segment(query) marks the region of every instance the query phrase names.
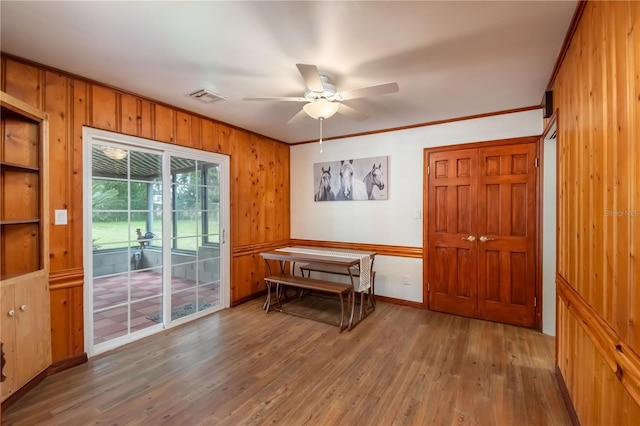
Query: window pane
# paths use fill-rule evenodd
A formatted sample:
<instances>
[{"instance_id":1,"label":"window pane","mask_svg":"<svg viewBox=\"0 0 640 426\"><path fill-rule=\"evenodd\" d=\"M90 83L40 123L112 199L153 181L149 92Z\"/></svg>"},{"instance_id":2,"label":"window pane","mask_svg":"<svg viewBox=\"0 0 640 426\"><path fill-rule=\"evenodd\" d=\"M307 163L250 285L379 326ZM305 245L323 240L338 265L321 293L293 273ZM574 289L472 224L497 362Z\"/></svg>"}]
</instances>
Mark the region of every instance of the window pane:
<instances>
[{"instance_id":1,"label":"window pane","mask_svg":"<svg viewBox=\"0 0 640 426\"><path fill-rule=\"evenodd\" d=\"M93 281L94 311L98 311L110 307L123 304L128 300L128 293L129 289L128 284L128 273L123 273L123 274L105 277L96 277Z\"/></svg>"},{"instance_id":2,"label":"window pane","mask_svg":"<svg viewBox=\"0 0 640 426\"><path fill-rule=\"evenodd\" d=\"M137 331L149 327L153 326L163 321L162 310L162 296L160 296L131 304L131 332Z\"/></svg>"},{"instance_id":3,"label":"window pane","mask_svg":"<svg viewBox=\"0 0 640 426\"><path fill-rule=\"evenodd\" d=\"M180 250L186 250L195 252L198 246L198 238L194 237L188 238L177 238L173 240L173 248Z\"/></svg>"},{"instance_id":4,"label":"window pane","mask_svg":"<svg viewBox=\"0 0 640 426\"><path fill-rule=\"evenodd\" d=\"M206 163L206 184L208 185L219 186L219 166L218 164Z\"/></svg>"},{"instance_id":5,"label":"window pane","mask_svg":"<svg viewBox=\"0 0 640 426\"><path fill-rule=\"evenodd\" d=\"M131 192L131 210L144 210L157 209L161 208L162 202L162 185L158 183L148 182L131 182L130 188Z\"/></svg>"},{"instance_id":6,"label":"window pane","mask_svg":"<svg viewBox=\"0 0 640 426\"><path fill-rule=\"evenodd\" d=\"M198 305L201 310L214 306L220 305L220 286L218 282L213 284L209 284L198 287Z\"/></svg>"},{"instance_id":7,"label":"window pane","mask_svg":"<svg viewBox=\"0 0 640 426\"><path fill-rule=\"evenodd\" d=\"M174 209L181 211L193 211L199 208L197 200L201 198L197 192L199 187L193 185L175 184L172 187L172 194L174 201Z\"/></svg>"},{"instance_id":8,"label":"window pane","mask_svg":"<svg viewBox=\"0 0 640 426\"><path fill-rule=\"evenodd\" d=\"M93 250L93 276L95 277L120 273L127 272L129 268L131 252L127 242L108 244L97 244L97 242L93 244L99 248Z\"/></svg>"},{"instance_id":9,"label":"window pane","mask_svg":"<svg viewBox=\"0 0 640 426\"><path fill-rule=\"evenodd\" d=\"M219 176L219 165L214 163L207 163L206 168L205 181L206 185L203 189L203 210L205 210L203 217L204 221L203 226L203 235L205 243L210 244L215 244L219 243L219 207L220 199Z\"/></svg>"},{"instance_id":10,"label":"window pane","mask_svg":"<svg viewBox=\"0 0 640 426\"><path fill-rule=\"evenodd\" d=\"M196 313L196 287L171 294L171 304L172 308L171 313L171 319L176 320L188 315Z\"/></svg>"},{"instance_id":11,"label":"window pane","mask_svg":"<svg viewBox=\"0 0 640 426\"><path fill-rule=\"evenodd\" d=\"M128 326L128 314L126 305L112 309L99 312L94 312L93 317L94 339L94 344L98 344L127 334Z\"/></svg>"},{"instance_id":12,"label":"window pane","mask_svg":"<svg viewBox=\"0 0 640 426\"><path fill-rule=\"evenodd\" d=\"M94 145L92 151L92 177L106 177L126 179L128 178L128 166L129 150L103 145Z\"/></svg>"},{"instance_id":13,"label":"window pane","mask_svg":"<svg viewBox=\"0 0 640 426\"><path fill-rule=\"evenodd\" d=\"M172 219L174 222L176 237L183 237L194 236L198 235L198 231L200 227L201 213L191 212L178 212L173 213Z\"/></svg>"},{"instance_id":14,"label":"window pane","mask_svg":"<svg viewBox=\"0 0 640 426\"><path fill-rule=\"evenodd\" d=\"M206 212L207 220L207 233L210 235L219 235L219 210L217 209L217 205L213 205L214 209L212 209Z\"/></svg>"},{"instance_id":15,"label":"window pane","mask_svg":"<svg viewBox=\"0 0 640 426\"><path fill-rule=\"evenodd\" d=\"M162 251L163 245L163 240L155 238L151 241L151 246L145 246L145 248L137 251L141 252L142 260L141 269L153 268L158 267L163 265Z\"/></svg>"},{"instance_id":16,"label":"window pane","mask_svg":"<svg viewBox=\"0 0 640 426\"><path fill-rule=\"evenodd\" d=\"M132 212L130 215L130 240L132 246L147 247L157 245L156 240L162 237L162 221L161 212Z\"/></svg>"},{"instance_id":17,"label":"window pane","mask_svg":"<svg viewBox=\"0 0 640 426\"><path fill-rule=\"evenodd\" d=\"M125 181L119 181L99 179L93 179L92 184L92 208L95 210L126 210L128 207L127 201L128 197L128 183Z\"/></svg>"},{"instance_id":18,"label":"window pane","mask_svg":"<svg viewBox=\"0 0 640 426\"><path fill-rule=\"evenodd\" d=\"M175 320L218 305L219 295L219 285L216 283L207 283L197 287L195 285L195 281L189 278L182 278L181 275L190 275L196 272L192 269L196 264L190 264L172 268L172 287L171 302L172 308L171 315L171 319Z\"/></svg>"},{"instance_id":19,"label":"window pane","mask_svg":"<svg viewBox=\"0 0 640 426\"><path fill-rule=\"evenodd\" d=\"M131 283L131 300L138 300L148 298L152 296L160 296L162 293L162 268L156 268L150 269L132 272L130 277ZM143 256L147 254L144 252Z\"/></svg>"},{"instance_id":20,"label":"window pane","mask_svg":"<svg viewBox=\"0 0 640 426\"><path fill-rule=\"evenodd\" d=\"M183 184L197 185L199 182L198 176L196 172L196 160L186 159L178 157L171 157L171 173L173 176L173 182Z\"/></svg>"},{"instance_id":21,"label":"window pane","mask_svg":"<svg viewBox=\"0 0 640 426\"><path fill-rule=\"evenodd\" d=\"M219 187L215 186L216 187L207 186L206 189L206 194L207 198L208 206L219 203L220 199ZM206 205L205 208L207 207Z\"/></svg>"},{"instance_id":22,"label":"window pane","mask_svg":"<svg viewBox=\"0 0 640 426\"><path fill-rule=\"evenodd\" d=\"M162 210L163 206L163 199L162 195L163 187L161 183L155 183L151 184L152 197L152 201L153 209L156 210Z\"/></svg>"},{"instance_id":23,"label":"window pane","mask_svg":"<svg viewBox=\"0 0 640 426\"><path fill-rule=\"evenodd\" d=\"M211 259L203 260L198 262L198 285L200 285L219 281L220 277L220 273L219 260L217 257L212 257Z\"/></svg>"},{"instance_id":24,"label":"window pane","mask_svg":"<svg viewBox=\"0 0 640 426\"><path fill-rule=\"evenodd\" d=\"M144 183L136 182L131 182L131 210L149 210L148 193L148 185Z\"/></svg>"},{"instance_id":25,"label":"window pane","mask_svg":"<svg viewBox=\"0 0 640 426\"><path fill-rule=\"evenodd\" d=\"M148 212L147 221L147 231L154 233L154 242L150 245L159 245L160 243L156 244L156 240L162 239L163 233L162 211L154 211L152 212Z\"/></svg>"},{"instance_id":26,"label":"window pane","mask_svg":"<svg viewBox=\"0 0 640 426\"><path fill-rule=\"evenodd\" d=\"M130 151L131 167L130 179L135 180L144 180L146 181L161 180L162 176L162 155L150 153L134 151Z\"/></svg>"},{"instance_id":27,"label":"window pane","mask_svg":"<svg viewBox=\"0 0 640 426\"><path fill-rule=\"evenodd\" d=\"M111 243L122 242L121 246L129 247L129 243L128 216L126 212L100 212L92 214L92 241L95 249L96 245L104 246Z\"/></svg>"}]
</instances>

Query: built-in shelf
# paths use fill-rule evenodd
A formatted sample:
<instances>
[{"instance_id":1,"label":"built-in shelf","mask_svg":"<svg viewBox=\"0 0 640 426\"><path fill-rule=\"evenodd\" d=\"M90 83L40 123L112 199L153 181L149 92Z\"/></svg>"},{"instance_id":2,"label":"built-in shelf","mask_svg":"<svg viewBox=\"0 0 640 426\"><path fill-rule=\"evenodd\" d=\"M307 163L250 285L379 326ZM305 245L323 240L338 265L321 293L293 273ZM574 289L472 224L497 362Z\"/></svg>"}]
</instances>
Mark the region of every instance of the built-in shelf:
<instances>
[{"instance_id":1,"label":"built-in shelf","mask_svg":"<svg viewBox=\"0 0 640 426\"><path fill-rule=\"evenodd\" d=\"M40 223L40 219L36 218L36 219L15 220L0 220L0 225L18 225L27 224Z\"/></svg>"},{"instance_id":2,"label":"built-in shelf","mask_svg":"<svg viewBox=\"0 0 640 426\"><path fill-rule=\"evenodd\" d=\"M36 167L18 164L14 163L6 162L0 162L0 167L3 171L5 170L18 171L35 172L39 172L39 167Z\"/></svg>"},{"instance_id":3,"label":"built-in shelf","mask_svg":"<svg viewBox=\"0 0 640 426\"><path fill-rule=\"evenodd\" d=\"M6 379L0 388L0 401L5 402L8 398L20 395L21 388L40 375L51 365L51 337L49 279L49 257L48 182L45 178L48 167L48 126L47 115L42 111L0 90L0 185L0 310L2 317L2 337L4 345L4 373Z\"/></svg>"},{"instance_id":4,"label":"built-in shelf","mask_svg":"<svg viewBox=\"0 0 640 426\"><path fill-rule=\"evenodd\" d=\"M28 120L35 123L40 123L46 119L46 114L42 111L4 92L0 92L0 111L3 117L12 119L17 118L23 120Z\"/></svg>"},{"instance_id":5,"label":"built-in shelf","mask_svg":"<svg viewBox=\"0 0 640 426\"><path fill-rule=\"evenodd\" d=\"M46 167L48 130L45 113L6 93L0 91L0 120L3 130L0 135L0 275L16 277L42 270L47 264L48 257L44 243L47 229L47 213L44 174Z\"/></svg>"}]
</instances>

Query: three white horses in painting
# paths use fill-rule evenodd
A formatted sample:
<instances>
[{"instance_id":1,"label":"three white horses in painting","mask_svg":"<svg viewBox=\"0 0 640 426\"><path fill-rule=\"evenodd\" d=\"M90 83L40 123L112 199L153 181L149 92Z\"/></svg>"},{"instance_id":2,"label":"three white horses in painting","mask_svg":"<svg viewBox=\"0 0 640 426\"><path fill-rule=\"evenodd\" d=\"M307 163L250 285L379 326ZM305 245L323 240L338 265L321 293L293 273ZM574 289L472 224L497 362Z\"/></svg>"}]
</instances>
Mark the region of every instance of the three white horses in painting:
<instances>
[{"instance_id":1,"label":"three white horses in painting","mask_svg":"<svg viewBox=\"0 0 640 426\"><path fill-rule=\"evenodd\" d=\"M322 167L322 171L319 182L318 188L314 195L314 201L353 200L375 200L374 187L382 191L385 187L381 167L381 163L377 165L374 163L371 169L362 181L354 178L353 160L343 161L340 162L340 187L335 194L331 191L331 166L326 169Z\"/></svg>"}]
</instances>

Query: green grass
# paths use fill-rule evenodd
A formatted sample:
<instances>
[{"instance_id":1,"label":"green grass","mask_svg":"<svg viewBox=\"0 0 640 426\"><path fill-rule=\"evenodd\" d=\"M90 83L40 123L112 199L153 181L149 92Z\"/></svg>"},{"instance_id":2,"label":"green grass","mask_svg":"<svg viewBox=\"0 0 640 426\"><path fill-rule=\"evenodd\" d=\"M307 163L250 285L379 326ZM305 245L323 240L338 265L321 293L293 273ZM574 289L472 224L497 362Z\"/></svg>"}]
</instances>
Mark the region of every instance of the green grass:
<instances>
[{"instance_id":1,"label":"green grass","mask_svg":"<svg viewBox=\"0 0 640 426\"><path fill-rule=\"evenodd\" d=\"M134 246L138 247L136 229L140 228L143 233L147 226L143 220L136 222L94 222L92 229L92 238L95 250ZM196 234L196 221L186 220L180 220L178 223L178 237L183 236L191 236ZM177 239L178 249L195 251L200 244L201 238L191 237L189 238ZM155 239L161 239L163 232L158 229L154 229ZM213 234L210 238L210 242L218 242L218 236ZM160 240L154 244L160 245Z\"/></svg>"}]
</instances>

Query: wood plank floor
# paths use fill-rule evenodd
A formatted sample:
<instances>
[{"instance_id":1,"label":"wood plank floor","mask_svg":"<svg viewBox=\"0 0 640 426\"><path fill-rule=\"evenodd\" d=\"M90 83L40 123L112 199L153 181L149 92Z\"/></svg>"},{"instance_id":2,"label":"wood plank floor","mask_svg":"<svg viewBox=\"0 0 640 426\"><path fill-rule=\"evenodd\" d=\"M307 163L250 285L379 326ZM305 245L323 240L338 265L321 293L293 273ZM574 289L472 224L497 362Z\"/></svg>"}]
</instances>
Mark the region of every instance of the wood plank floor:
<instances>
[{"instance_id":1,"label":"wood plank floor","mask_svg":"<svg viewBox=\"0 0 640 426\"><path fill-rule=\"evenodd\" d=\"M527 425L571 424L553 373L554 339L531 330L378 302L376 311L350 332L338 333L337 327L277 312L266 314L261 310L263 300L255 300L91 359L88 363L50 377L3 413L2 425L54 424L59 425L107 424L112 425L230 425L253 424L310 425L413 425L436 424Z\"/></svg>"}]
</instances>

